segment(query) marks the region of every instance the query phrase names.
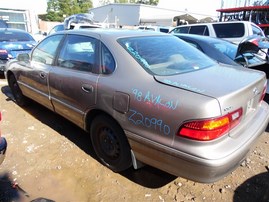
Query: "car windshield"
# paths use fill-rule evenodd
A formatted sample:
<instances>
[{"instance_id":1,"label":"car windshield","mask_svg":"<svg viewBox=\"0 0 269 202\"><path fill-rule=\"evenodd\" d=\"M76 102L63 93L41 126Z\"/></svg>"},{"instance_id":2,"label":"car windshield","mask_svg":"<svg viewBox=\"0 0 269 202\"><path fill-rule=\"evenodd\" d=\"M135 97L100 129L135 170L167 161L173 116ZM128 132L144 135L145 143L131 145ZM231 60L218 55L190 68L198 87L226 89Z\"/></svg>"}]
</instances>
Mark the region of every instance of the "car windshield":
<instances>
[{"instance_id":1,"label":"car windshield","mask_svg":"<svg viewBox=\"0 0 269 202\"><path fill-rule=\"evenodd\" d=\"M119 43L129 52L131 56L135 58L146 71L153 75L171 75L184 73L198 70L206 68L211 66L216 63L198 50L187 43L173 36L151 36L149 37L145 37L125 38L119 39Z\"/></svg>"},{"instance_id":2,"label":"car windshield","mask_svg":"<svg viewBox=\"0 0 269 202\"><path fill-rule=\"evenodd\" d=\"M4 31L0 31L0 41L16 42L17 41L34 41L33 37L30 34L26 33L13 31L5 30Z\"/></svg>"}]
</instances>

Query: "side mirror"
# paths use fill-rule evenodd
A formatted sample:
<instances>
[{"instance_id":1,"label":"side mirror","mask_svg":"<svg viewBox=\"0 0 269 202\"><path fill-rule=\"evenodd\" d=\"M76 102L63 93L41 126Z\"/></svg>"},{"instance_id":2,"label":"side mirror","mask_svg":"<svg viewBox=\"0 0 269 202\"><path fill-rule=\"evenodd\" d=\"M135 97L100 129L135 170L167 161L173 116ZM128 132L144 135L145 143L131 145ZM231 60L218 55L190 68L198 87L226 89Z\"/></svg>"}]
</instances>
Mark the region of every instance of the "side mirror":
<instances>
[{"instance_id":1,"label":"side mirror","mask_svg":"<svg viewBox=\"0 0 269 202\"><path fill-rule=\"evenodd\" d=\"M26 62L30 60L30 57L28 53L22 53L18 55L17 54L17 59L18 61L22 61Z\"/></svg>"}]
</instances>

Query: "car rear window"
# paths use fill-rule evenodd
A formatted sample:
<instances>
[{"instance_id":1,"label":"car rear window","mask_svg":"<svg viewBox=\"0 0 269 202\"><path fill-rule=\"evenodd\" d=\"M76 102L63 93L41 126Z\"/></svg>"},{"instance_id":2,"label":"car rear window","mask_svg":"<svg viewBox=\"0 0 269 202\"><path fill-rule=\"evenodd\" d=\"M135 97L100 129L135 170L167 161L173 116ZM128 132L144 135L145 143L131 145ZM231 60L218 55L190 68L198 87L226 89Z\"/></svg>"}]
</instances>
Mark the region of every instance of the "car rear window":
<instances>
[{"instance_id":1,"label":"car rear window","mask_svg":"<svg viewBox=\"0 0 269 202\"><path fill-rule=\"evenodd\" d=\"M133 58L137 60L144 69L148 72L153 75L171 75L184 73L198 70L206 68L211 66L216 63L197 49L185 42L181 40L174 36L151 36L149 37L145 37L125 38L119 39L119 43L124 47Z\"/></svg>"},{"instance_id":2,"label":"car rear window","mask_svg":"<svg viewBox=\"0 0 269 202\"><path fill-rule=\"evenodd\" d=\"M29 34L28 33L20 32L5 30L6 31L1 31L0 34L0 41L34 41L33 37Z\"/></svg>"},{"instance_id":3,"label":"car rear window","mask_svg":"<svg viewBox=\"0 0 269 202\"><path fill-rule=\"evenodd\" d=\"M213 27L215 31L217 37L220 38L232 38L243 37L245 33L244 24L242 23L226 23L224 24L213 24Z\"/></svg>"}]
</instances>

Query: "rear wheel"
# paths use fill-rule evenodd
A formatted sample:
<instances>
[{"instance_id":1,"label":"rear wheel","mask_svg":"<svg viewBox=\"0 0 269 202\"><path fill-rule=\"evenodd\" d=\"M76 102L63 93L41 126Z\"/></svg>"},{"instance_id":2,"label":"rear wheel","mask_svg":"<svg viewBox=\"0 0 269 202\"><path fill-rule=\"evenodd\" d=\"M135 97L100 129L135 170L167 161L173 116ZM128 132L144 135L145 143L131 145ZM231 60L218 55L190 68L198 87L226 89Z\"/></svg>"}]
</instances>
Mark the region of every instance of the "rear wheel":
<instances>
[{"instance_id":1,"label":"rear wheel","mask_svg":"<svg viewBox=\"0 0 269 202\"><path fill-rule=\"evenodd\" d=\"M24 106L26 105L28 101L27 97L26 97L23 95L21 90L14 75L10 75L8 79L8 83L12 93L16 102L19 106Z\"/></svg>"},{"instance_id":2,"label":"rear wheel","mask_svg":"<svg viewBox=\"0 0 269 202\"><path fill-rule=\"evenodd\" d=\"M111 118L107 116L103 115L98 115L93 121L90 132L91 136L91 140L96 154L101 162L115 172L119 172L125 170L131 166L131 156L130 147L126 137L121 127Z\"/></svg>"}]
</instances>

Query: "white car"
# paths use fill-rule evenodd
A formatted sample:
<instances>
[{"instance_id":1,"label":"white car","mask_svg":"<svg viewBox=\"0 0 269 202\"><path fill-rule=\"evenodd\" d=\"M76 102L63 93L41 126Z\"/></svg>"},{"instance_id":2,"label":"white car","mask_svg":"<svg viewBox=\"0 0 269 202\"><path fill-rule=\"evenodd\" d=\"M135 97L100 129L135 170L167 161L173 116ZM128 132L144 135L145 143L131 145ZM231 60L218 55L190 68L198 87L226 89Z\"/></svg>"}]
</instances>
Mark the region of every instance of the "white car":
<instances>
[{"instance_id":1,"label":"white car","mask_svg":"<svg viewBox=\"0 0 269 202\"><path fill-rule=\"evenodd\" d=\"M238 44L244 39L249 36L253 35L257 35L265 37L265 35L261 28L259 27L255 24L251 22L247 21L229 21L225 22L203 23L194 24L182 25L176 27L169 32L172 33L182 33L193 34L202 35L220 38L228 40Z\"/></svg>"},{"instance_id":2,"label":"white car","mask_svg":"<svg viewBox=\"0 0 269 202\"><path fill-rule=\"evenodd\" d=\"M169 32L171 28L170 27L158 26L138 26L137 29L140 30L146 30L157 31L167 33Z\"/></svg>"},{"instance_id":3,"label":"white car","mask_svg":"<svg viewBox=\"0 0 269 202\"><path fill-rule=\"evenodd\" d=\"M64 22L53 27L51 31L50 30L49 35L59 31L74 29L79 29L98 28L102 28L102 26L96 23L94 23L92 14L86 13L82 13L80 14L75 14L66 18L65 18Z\"/></svg>"},{"instance_id":4,"label":"white car","mask_svg":"<svg viewBox=\"0 0 269 202\"><path fill-rule=\"evenodd\" d=\"M80 23L79 23L73 23L70 25L70 29L81 29L96 28L101 28L101 26L97 24ZM59 24L53 27L50 31L48 35L52 34L56 32L65 30L64 25L64 23L60 23L62 24Z\"/></svg>"}]
</instances>

